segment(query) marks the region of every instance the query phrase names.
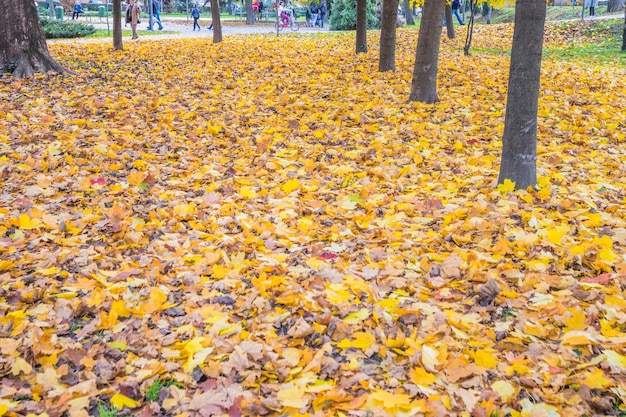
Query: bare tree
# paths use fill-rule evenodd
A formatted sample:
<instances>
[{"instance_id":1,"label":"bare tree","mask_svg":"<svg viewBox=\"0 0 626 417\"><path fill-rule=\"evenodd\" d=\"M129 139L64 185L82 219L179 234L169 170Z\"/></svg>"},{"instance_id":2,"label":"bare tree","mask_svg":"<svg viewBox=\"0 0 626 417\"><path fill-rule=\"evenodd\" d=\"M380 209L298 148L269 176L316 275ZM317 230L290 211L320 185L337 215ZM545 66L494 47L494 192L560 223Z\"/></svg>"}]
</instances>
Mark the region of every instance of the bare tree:
<instances>
[{"instance_id":1,"label":"bare tree","mask_svg":"<svg viewBox=\"0 0 626 417\"><path fill-rule=\"evenodd\" d=\"M122 31L122 20L121 0L113 0L113 50L123 50Z\"/></svg>"},{"instance_id":2,"label":"bare tree","mask_svg":"<svg viewBox=\"0 0 626 417\"><path fill-rule=\"evenodd\" d=\"M0 0L0 50L0 73L11 72L15 78L24 78L32 76L35 72L43 72L54 71L62 73L68 71L54 60L49 53L44 33L40 23L35 2L24 0L20 1L6 0Z\"/></svg>"},{"instance_id":3,"label":"bare tree","mask_svg":"<svg viewBox=\"0 0 626 417\"><path fill-rule=\"evenodd\" d=\"M420 26L410 96L408 101L417 101L427 103L433 103L438 101L437 88L438 59L440 46L440 42L445 4L445 0L425 0L424 2L422 18Z\"/></svg>"},{"instance_id":4,"label":"bare tree","mask_svg":"<svg viewBox=\"0 0 626 417\"><path fill-rule=\"evenodd\" d=\"M378 72L395 71L396 28L398 10L398 0L383 0L382 17L382 23L380 37L379 67Z\"/></svg>"},{"instance_id":5,"label":"bare tree","mask_svg":"<svg viewBox=\"0 0 626 417\"><path fill-rule=\"evenodd\" d=\"M367 0L357 0L356 28L356 53L363 53L368 51L367 40Z\"/></svg>"},{"instance_id":6,"label":"bare tree","mask_svg":"<svg viewBox=\"0 0 626 417\"><path fill-rule=\"evenodd\" d=\"M507 178L515 183L516 189L524 189L536 186L537 124L538 103L543 41L546 12L546 0L516 0L515 13L515 18L509 77L501 162L498 182L503 183Z\"/></svg>"},{"instance_id":7,"label":"bare tree","mask_svg":"<svg viewBox=\"0 0 626 417\"><path fill-rule=\"evenodd\" d=\"M212 17L213 37L213 42L218 43L222 41L222 30L220 16L219 0L210 0L211 6Z\"/></svg>"}]
</instances>

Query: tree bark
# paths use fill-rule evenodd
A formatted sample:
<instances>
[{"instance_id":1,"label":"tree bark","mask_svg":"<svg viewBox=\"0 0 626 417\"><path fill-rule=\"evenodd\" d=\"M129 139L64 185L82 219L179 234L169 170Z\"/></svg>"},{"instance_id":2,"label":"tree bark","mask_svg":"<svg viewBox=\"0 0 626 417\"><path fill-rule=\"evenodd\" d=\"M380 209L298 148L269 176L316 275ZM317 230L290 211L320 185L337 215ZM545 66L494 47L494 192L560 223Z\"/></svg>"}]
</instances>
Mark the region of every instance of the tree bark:
<instances>
[{"instance_id":1,"label":"tree bark","mask_svg":"<svg viewBox=\"0 0 626 417\"><path fill-rule=\"evenodd\" d=\"M44 33L42 29L34 2L25 0L21 1L0 0L0 50L0 73L11 72L15 78L24 78L32 76L35 72L43 72L54 71L62 73L68 71L54 60L49 53Z\"/></svg>"},{"instance_id":2,"label":"tree bark","mask_svg":"<svg viewBox=\"0 0 626 417\"><path fill-rule=\"evenodd\" d=\"M409 0L404 0L403 3L403 8L405 12L405 17L407 26L408 25L415 25L415 21L413 17L413 11L411 7L410 8Z\"/></svg>"},{"instance_id":3,"label":"tree bark","mask_svg":"<svg viewBox=\"0 0 626 417\"><path fill-rule=\"evenodd\" d=\"M625 13L623 31L623 39L621 49L621 51L626 51L626 10L625 8Z\"/></svg>"},{"instance_id":4,"label":"tree bark","mask_svg":"<svg viewBox=\"0 0 626 417\"><path fill-rule=\"evenodd\" d=\"M222 32L220 16L219 0L210 0L211 6L212 19L213 33L213 42L218 43L222 41Z\"/></svg>"},{"instance_id":5,"label":"tree bark","mask_svg":"<svg viewBox=\"0 0 626 417\"><path fill-rule=\"evenodd\" d=\"M356 53L364 53L368 51L367 40L367 0L357 0L356 30Z\"/></svg>"},{"instance_id":6,"label":"tree bark","mask_svg":"<svg viewBox=\"0 0 626 417\"><path fill-rule=\"evenodd\" d=\"M438 101L437 88L438 56L439 52L445 1L443 0L425 0L424 3L422 17L416 51L416 55L409 101L417 101L427 103L434 103Z\"/></svg>"},{"instance_id":7,"label":"tree bark","mask_svg":"<svg viewBox=\"0 0 626 417\"><path fill-rule=\"evenodd\" d=\"M122 19L121 0L113 0L113 50L123 50L122 31Z\"/></svg>"},{"instance_id":8,"label":"tree bark","mask_svg":"<svg viewBox=\"0 0 626 417\"><path fill-rule=\"evenodd\" d=\"M395 71L396 28L397 20L398 0L383 0L382 19L380 38L379 67L378 72Z\"/></svg>"},{"instance_id":9,"label":"tree bark","mask_svg":"<svg viewBox=\"0 0 626 417\"><path fill-rule=\"evenodd\" d=\"M455 38L455 34L453 16L451 6L448 4L446 4L445 9L445 17L446 23L447 35L449 39L453 39Z\"/></svg>"},{"instance_id":10,"label":"tree bark","mask_svg":"<svg viewBox=\"0 0 626 417\"><path fill-rule=\"evenodd\" d=\"M252 0L245 0L246 14L246 25L253 25L254 23L254 11L252 3Z\"/></svg>"},{"instance_id":11,"label":"tree bark","mask_svg":"<svg viewBox=\"0 0 626 417\"><path fill-rule=\"evenodd\" d=\"M515 183L516 189L524 189L536 186L537 117L543 40L546 11L546 0L517 0L515 8L515 19L509 78L501 163L498 183L503 183L507 178Z\"/></svg>"}]
</instances>

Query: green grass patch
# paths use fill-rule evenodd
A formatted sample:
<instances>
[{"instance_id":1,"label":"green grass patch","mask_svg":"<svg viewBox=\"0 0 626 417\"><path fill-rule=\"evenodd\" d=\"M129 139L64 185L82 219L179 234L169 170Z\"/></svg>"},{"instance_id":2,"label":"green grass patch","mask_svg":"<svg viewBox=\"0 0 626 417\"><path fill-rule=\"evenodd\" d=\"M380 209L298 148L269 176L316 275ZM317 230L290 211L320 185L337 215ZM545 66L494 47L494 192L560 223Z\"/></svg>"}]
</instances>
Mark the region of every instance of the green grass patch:
<instances>
[{"instance_id":1,"label":"green grass patch","mask_svg":"<svg viewBox=\"0 0 626 417\"><path fill-rule=\"evenodd\" d=\"M138 36L168 35L180 33L175 31L168 31L164 30L162 31L158 31L138 30L137 32ZM90 38L108 38L113 36L112 28L109 32L105 29L97 29L96 32L87 37ZM128 37L132 36L132 31L126 29L122 31L122 37Z\"/></svg>"},{"instance_id":2,"label":"green grass patch","mask_svg":"<svg viewBox=\"0 0 626 417\"><path fill-rule=\"evenodd\" d=\"M562 48L545 49L544 56L548 59L575 60L582 60L598 62L611 62L620 65L626 64L626 55L621 50L623 27L623 21L620 19L611 19L607 20L597 20L592 22L578 23L575 25L579 25L578 34L574 30L568 45ZM573 24L569 22L562 25L564 29Z\"/></svg>"}]
</instances>

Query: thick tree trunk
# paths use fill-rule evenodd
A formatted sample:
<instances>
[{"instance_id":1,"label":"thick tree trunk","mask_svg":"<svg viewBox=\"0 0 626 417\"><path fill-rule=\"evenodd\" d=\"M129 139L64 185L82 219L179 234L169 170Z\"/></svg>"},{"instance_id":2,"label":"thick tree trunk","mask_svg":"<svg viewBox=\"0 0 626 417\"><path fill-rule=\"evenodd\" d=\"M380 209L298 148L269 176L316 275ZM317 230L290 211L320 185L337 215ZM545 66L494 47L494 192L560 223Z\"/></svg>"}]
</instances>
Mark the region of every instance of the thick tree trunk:
<instances>
[{"instance_id":1,"label":"thick tree trunk","mask_svg":"<svg viewBox=\"0 0 626 417\"><path fill-rule=\"evenodd\" d=\"M379 72L391 71L395 71L396 28L397 18L398 0L383 0L382 19L382 23L380 37Z\"/></svg>"},{"instance_id":2,"label":"thick tree trunk","mask_svg":"<svg viewBox=\"0 0 626 417\"><path fill-rule=\"evenodd\" d=\"M455 38L455 34L453 18L452 10L450 5L446 4L445 9L445 17L446 23L447 35L449 39L453 39Z\"/></svg>"},{"instance_id":3,"label":"thick tree trunk","mask_svg":"<svg viewBox=\"0 0 626 417\"><path fill-rule=\"evenodd\" d=\"M247 0L245 1L246 13L246 24L249 25L253 25L254 23L254 11L253 7L252 0Z\"/></svg>"},{"instance_id":4,"label":"thick tree trunk","mask_svg":"<svg viewBox=\"0 0 626 417\"><path fill-rule=\"evenodd\" d=\"M0 73L11 72L15 78L26 78L37 72L46 72L50 71L63 72L69 72L54 60L48 50L44 33L41 27L34 2L25 0L20 1L6 0L0 0Z\"/></svg>"},{"instance_id":5,"label":"thick tree trunk","mask_svg":"<svg viewBox=\"0 0 626 417\"><path fill-rule=\"evenodd\" d=\"M422 18L420 26L410 96L408 101L417 101L427 103L433 103L438 101L437 88L438 57L445 4L445 0L425 0L423 8Z\"/></svg>"},{"instance_id":6,"label":"thick tree trunk","mask_svg":"<svg viewBox=\"0 0 626 417\"><path fill-rule=\"evenodd\" d=\"M543 40L546 11L546 0L517 0L515 8L515 19L509 78L501 163L498 182L501 183L508 179L516 183L516 189L523 189L536 186L537 117Z\"/></svg>"},{"instance_id":7,"label":"thick tree trunk","mask_svg":"<svg viewBox=\"0 0 626 417\"><path fill-rule=\"evenodd\" d=\"M367 0L357 0L356 30L356 53L364 53L368 51L367 40Z\"/></svg>"},{"instance_id":8,"label":"thick tree trunk","mask_svg":"<svg viewBox=\"0 0 626 417\"><path fill-rule=\"evenodd\" d=\"M210 0L211 6L212 19L213 33L213 42L218 43L222 41L222 32L220 16L219 0Z\"/></svg>"},{"instance_id":9,"label":"thick tree trunk","mask_svg":"<svg viewBox=\"0 0 626 417\"><path fill-rule=\"evenodd\" d=\"M122 31L122 19L121 0L113 0L113 50L123 50Z\"/></svg>"},{"instance_id":10,"label":"thick tree trunk","mask_svg":"<svg viewBox=\"0 0 626 417\"><path fill-rule=\"evenodd\" d=\"M609 0L608 4L607 5L607 12L614 12L621 11L624 7L624 0Z\"/></svg>"},{"instance_id":11,"label":"thick tree trunk","mask_svg":"<svg viewBox=\"0 0 626 417\"><path fill-rule=\"evenodd\" d=\"M409 25L415 25L415 21L413 17L413 12L411 6L410 8L409 0L404 0L403 3L403 7L405 14L406 24Z\"/></svg>"}]
</instances>

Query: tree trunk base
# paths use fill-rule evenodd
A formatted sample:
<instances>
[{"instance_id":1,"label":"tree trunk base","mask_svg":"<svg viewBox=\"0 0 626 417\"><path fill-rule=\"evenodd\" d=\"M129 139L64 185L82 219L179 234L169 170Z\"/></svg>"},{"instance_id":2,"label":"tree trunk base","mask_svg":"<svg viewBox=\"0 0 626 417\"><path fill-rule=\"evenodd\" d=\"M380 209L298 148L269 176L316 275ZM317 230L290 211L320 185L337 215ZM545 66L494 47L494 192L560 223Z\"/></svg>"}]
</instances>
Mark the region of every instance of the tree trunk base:
<instances>
[{"instance_id":1,"label":"tree trunk base","mask_svg":"<svg viewBox=\"0 0 626 417\"><path fill-rule=\"evenodd\" d=\"M13 67L11 73L14 78L28 78L39 72L44 73L52 72L63 73L73 73L62 66L52 59L51 57L40 54L36 54L29 56L25 54L21 54L13 64Z\"/></svg>"}]
</instances>

